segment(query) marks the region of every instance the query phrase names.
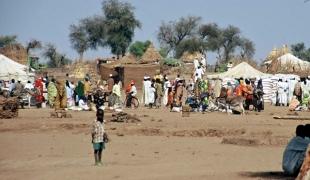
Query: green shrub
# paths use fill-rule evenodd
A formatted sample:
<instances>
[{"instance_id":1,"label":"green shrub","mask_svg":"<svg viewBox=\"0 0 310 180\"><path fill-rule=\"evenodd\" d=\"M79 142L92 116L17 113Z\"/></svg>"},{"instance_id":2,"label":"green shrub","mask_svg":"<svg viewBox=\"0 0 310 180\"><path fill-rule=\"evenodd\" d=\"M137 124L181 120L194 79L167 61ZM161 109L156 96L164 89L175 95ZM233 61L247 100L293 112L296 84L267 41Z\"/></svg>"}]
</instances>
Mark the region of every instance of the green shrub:
<instances>
[{"instance_id":1,"label":"green shrub","mask_svg":"<svg viewBox=\"0 0 310 180\"><path fill-rule=\"evenodd\" d=\"M163 64L166 65L175 67L180 66L181 66L181 61L179 59L169 58L165 58Z\"/></svg>"}]
</instances>

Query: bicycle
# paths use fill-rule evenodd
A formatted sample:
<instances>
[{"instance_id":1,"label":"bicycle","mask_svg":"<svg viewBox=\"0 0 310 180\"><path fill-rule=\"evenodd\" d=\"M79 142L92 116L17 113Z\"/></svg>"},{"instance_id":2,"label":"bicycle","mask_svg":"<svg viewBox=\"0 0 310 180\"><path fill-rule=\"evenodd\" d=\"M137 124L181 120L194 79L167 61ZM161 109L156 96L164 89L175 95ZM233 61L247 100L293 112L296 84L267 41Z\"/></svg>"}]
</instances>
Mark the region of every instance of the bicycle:
<instances>
[{"instance_id":1,"label":"bicycle","mask_svg":"<svg viewBox=\"0 0 310 180\"><path fill-rule=\"evenodd\" d=\"M135 109L139 107L139 101L137 97L133 96L132 95L131 106L131 107L135 108ZM123 104L126 106L128 97L127 95Z\"/></svg>"}]
</instances>

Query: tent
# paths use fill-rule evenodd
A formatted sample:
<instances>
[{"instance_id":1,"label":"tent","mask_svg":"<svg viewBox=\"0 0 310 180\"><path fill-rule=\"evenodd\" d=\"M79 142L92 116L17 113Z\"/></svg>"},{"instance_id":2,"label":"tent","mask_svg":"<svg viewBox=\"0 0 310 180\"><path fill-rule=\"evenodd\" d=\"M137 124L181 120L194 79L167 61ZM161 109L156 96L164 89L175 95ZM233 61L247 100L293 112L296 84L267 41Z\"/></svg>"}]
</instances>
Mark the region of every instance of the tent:
<instances>
[{"instance_id":1,"label":"tent","mask_svg":"<svg viewBox=\"0 0 310 180\"><path fill-rule=\"evenodd\" d=\"M266 78L271 76L270 74L266 74L252 67L252 66L245 62L243 62L223 73L210 75L206 76L209 78L218 78L222 79L227 78L254 78L258 77L262 78Z\"/></svg>"},{"instance_id":2,"label":"tent","mask_svg":"<svg viewBox=\"0 0 310 180\"><path fill-rule=\"evenodd\" d=\"M33 73L27 72L28 67L24 65L20 64L1 54L0 55L0 80L3 80L8 81L12 79L21 80L19 81L26 82L30 79L33 79L34 75Z\"/></svg>"}]
</instances>

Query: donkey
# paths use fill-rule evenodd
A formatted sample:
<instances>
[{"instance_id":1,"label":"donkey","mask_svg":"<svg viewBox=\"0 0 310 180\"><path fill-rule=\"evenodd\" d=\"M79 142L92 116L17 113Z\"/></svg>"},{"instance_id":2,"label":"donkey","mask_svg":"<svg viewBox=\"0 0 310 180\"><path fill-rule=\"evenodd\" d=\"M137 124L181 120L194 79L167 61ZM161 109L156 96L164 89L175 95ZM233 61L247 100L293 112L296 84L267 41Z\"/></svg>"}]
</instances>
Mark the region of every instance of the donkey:
<instances>
[{"instance_id":1,"label":"donkey","mask_svg":"<svg viewBox=\"0 0 310 180\"><path fill-rule=\"evenodd\" d=\"M225 109L227 113L229 109L230 110L234 110L239 112L243 115L245 114L245 110L243 105L245 101L245 98L242 96L227 96L227 91L225 87L222 87L220 96L216 99L217 104L220 109Z\"/></svg>"}]
</instances>

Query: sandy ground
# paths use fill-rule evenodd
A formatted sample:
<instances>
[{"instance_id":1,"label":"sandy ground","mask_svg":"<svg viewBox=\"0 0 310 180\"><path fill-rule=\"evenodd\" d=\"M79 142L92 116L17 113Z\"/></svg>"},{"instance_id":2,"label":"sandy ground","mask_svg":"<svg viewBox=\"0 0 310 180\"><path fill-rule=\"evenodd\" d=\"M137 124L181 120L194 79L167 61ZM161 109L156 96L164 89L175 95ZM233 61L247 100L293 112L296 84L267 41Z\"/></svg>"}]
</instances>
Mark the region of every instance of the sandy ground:
<instances>
[{"instance_id":1,"label":"sandy ground","mask_svg":"<svg viewBox=\"0 0 310 180\"><path fill-rule=\"evenodd\" d=\"M7 180L24 179L39 180L70 179L152 180L225 179L291 179L284 176L281 171L282 154L288 140L293 137L296 125L310 123L309 121L286 120L276 120L271 117L275 114L287 115L288 111L285 107L278 107L266 106L266 110L261 113L250 112L244 116L214 112L210 113L192 113L186 118L179 113L172 113L165 109L154 109L140 108L136 110L125 111L135 115L142 120L138 123L123 123L107 122L105 127L112 140L107 146L103 155L104 166L100 167L94 166L90 132L90 126L95 117L95 112L70 112L74 118L68 119L54 119L49 117L52 109L22 109L17 119L0 120L0 179ZM107 121L111 120L111 113L106 112ZM310 116L310 112L303 112L298 115Z\"/></svg>"}]
</instances>

